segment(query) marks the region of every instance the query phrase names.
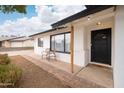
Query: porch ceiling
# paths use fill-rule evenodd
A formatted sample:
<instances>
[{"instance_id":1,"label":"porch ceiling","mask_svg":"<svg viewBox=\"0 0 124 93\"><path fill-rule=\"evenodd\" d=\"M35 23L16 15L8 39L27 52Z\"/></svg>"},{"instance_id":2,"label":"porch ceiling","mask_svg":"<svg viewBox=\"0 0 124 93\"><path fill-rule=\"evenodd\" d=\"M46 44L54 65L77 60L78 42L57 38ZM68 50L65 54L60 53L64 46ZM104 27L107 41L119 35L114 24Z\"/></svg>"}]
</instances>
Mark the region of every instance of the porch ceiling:
<instances>
[{"instance_id":1,"label":"porch ceiling","mask_svg":"<svg viewBox=\"0 0 124 93\"><path fill-rule=\"evenodd\" d=\"M92 14L83 18L76 20L70 23L73 24L75 25L76 24L80 24L86 26L91 24L102 20L106 20L107 18L107 20L113 18L115 15L114 7L107 9L98 13ZM71 24L69 23L67 25Z\"/></svg>"},{"instance_id":2,"label":"porch ceiling","mask_svg":"<svg viewBox=\"0 0 124 93\"><path fill-rule=\"evenodd\" d=\"M86 5L87 9L80 12L76 14L66 18L55 23L51 25L53 28L58 27L58 26L66 24L75 20L77 20L83 17L85 17L92 14L96 13L109 8L114 6L110 5L87 5L87 7Z\"/></svg>"}]
</instances>

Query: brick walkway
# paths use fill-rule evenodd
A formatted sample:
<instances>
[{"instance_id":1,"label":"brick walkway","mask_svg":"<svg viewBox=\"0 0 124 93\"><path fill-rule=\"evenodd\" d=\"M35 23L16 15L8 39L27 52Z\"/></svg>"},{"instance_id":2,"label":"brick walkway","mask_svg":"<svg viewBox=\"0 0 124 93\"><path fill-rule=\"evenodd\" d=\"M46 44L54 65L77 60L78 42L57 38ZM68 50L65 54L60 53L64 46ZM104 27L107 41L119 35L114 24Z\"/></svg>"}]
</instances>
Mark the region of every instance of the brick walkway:
<instances>
[{"instance_id":1,"label":"brick walkway","mask_svg":"<svg viewBox=\"0 0 124 93\"><path fill-rule=\"evenodd\" d=\"M100 85L99 85L94 82L87 80L83 78L80 78L70 73L64 71L60 69L54 67L50 65L46 64L45 63L40 61L40 60L30 57L32 56L22 55L24 58L35 64L45 70L49 72L50 73L54 74L58 79L62 80L67 84L72 87L77 88L98 88L105 87Z\"/></svg>"}]
</instances>

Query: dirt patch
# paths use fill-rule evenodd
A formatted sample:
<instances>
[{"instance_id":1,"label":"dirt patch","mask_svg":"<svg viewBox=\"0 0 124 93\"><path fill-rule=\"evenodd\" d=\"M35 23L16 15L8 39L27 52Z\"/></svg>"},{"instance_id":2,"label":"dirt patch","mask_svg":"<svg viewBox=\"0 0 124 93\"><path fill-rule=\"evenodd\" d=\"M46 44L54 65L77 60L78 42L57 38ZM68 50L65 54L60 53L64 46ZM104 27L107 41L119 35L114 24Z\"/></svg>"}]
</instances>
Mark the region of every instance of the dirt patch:
<instances>
[{"instance_id":1,"label":"dirt patch","mask_svg":"<svg viewBox=\"0 0 124 93\"><path fill-rule=\"evenodd\" d=\"M12 61L13 64L15 64L20 67L23 71L23 73L21 78L19 82L18 81L18 86L16 87L25 88L66 88L70 86L64 85L64 82L63 82L58 79L53 75L49 73L46 71L45 71L39 67L32 63L20 56L13 56L11 57L10 57Z\"/></svg>"}]
</instances>

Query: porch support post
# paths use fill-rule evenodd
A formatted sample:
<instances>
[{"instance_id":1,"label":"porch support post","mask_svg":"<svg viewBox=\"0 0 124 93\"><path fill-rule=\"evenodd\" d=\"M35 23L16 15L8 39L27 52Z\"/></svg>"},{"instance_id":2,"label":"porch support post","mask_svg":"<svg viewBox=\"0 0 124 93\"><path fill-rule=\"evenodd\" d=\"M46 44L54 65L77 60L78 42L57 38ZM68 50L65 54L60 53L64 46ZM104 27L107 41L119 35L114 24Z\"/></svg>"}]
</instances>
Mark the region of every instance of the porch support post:
<instances>
[{"instance_id":1,"label":"porch support post","mask_svg":"<svg viewBox=\"0 0 124 93\"><path fill-rule=\"evenodd\" d=\"M71 47L70 45L71 49L71 71L73 74L74 70L74 56L73 58L74 54L74 28L71 24L71 45L70 43Z\"/></svg>"}]
</instances>

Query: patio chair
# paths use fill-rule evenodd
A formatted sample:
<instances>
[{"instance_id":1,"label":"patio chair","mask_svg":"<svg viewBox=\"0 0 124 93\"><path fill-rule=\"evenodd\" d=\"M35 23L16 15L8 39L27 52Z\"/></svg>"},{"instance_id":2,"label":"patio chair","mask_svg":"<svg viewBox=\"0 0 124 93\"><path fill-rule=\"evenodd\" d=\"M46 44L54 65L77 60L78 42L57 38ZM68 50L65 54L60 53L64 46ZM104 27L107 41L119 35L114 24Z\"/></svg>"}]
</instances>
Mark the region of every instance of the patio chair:
<instances>
[{"instance_id":1,"label":"patio chair","mask_svg":"<svg viewBox=\"0 0 124 93\"><path fill-rule=\"evenodd\" d=\"M47 47L42 53L42 59L43 59L45 55L45 59L46 58L50 60L52 58L54 58L56 61L56 56L55 51L50 51L49 47L48 49Z\"/></svg>"},{"instance_id":2,"label":"patio chair","mask_svg":"<svg viewBox=\"0 0 124 93\"><path fill-rule=\"evenodd\" d=\"M41 53L42 55L42 60L45 56L46 58L49 53L49 48L48 48L44 49L45 50Z\"/></svg>"}]
</instances>

